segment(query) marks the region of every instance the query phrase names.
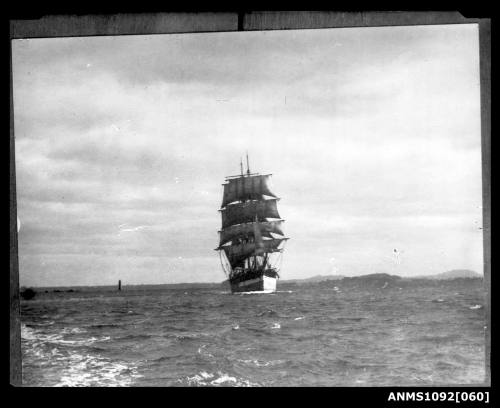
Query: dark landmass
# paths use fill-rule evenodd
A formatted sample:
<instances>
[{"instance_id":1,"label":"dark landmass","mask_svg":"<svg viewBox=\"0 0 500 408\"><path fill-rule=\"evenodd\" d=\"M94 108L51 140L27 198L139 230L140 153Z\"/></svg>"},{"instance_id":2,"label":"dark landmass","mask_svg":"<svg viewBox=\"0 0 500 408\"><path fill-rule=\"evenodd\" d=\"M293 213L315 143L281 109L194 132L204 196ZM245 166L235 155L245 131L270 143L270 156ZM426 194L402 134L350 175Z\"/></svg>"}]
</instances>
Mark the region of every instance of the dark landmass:
<instances>
[{"instance_id":1,"label":"dark landmass","mask_svg":"<svg viewBox=\"0 0 500 408\"><path fill-rule=\"evenodd\" d=\"M179 283L175 284L152 284L130 285L122 285L121 291L143 291L167 289L177 289L181 290L190 289L199 289L216 288L220 286L220 283ZM107 285L103 286L76 286L68 287L70 286L56 287L37 287L36 289L41 292L48 293L81 292L104 292L115 291L119 293L116 285Z\"/></svg>"},{"instance_id":2,"label":"dark landmass","mask_svg":"<svg viewBox=\"0 0 500 408\"><path fill-rule=\"evenodd\" d=\"M465 278L481 278L483 276L471 270L461 269L456 270L452 270L432 275L422 275L414 277L416 279L435 279L442 280L446 279Z\"/></svg>"},{"instance_id":3,"label":"dark landmass","mask_svg":"<svg viewBox=\"0 0 500 408\"><path fill-rule=\"evenodd\" d=\"M57 293L64 292L78 292L78 290L70 289L63 290L59 289L55 289L50 291L49 290L45 290L45 293L53 292Z\"/></svg>"},{"instance_id":4,"label":"dark landmass","mask_svg":"<svg viewBox=\"0 0 500 408\"><path fill-rule=\"evenodd\" d=\"M342 275L317 275L312 277L303 279L288 279L282 280L282 282L291 283L296 283L300 284L303 283L320 282L332 280L340 280L346 277Z\"/></svg>"},{"instance_id":5,"label":"dark landmass","mask_svg":"<svg viewBox=\"0 0 500 408\"><path fill-rule=\"evenodd\" d=\"M306 279L302 280L282 280L280 284L293 286L306 285L321 285L325 287L330 287L334 290L342 290L343 288L374 289L383 289L415 287L440 287L444 285L459 286L471 284L478 286L483 286L483 281L482 276L472 271L461 270L459 271L450 271L435 275L431 275L418 277L403 277L396 275L392 275L385 273L378 273L349 277L343 277L339 278L335 275L330 276L326 276L321 280L310 281Z\"/></svg>"},{"instance_id":6,"label":"dark landmass","mask_svg":"<svg viewBox=\"0 0 500 408\"><path fill-rule=\"evenodd\" d=\"M31 288L21 288L20 294L23 299L25 300L29 300L35 297L36 293L36 291Z\"/></svg>"},{"instance_id":7,"label":"dark landmass","mask_svg":"<svg viewBox=\"0 0 500 408\"><path fill-rule=\"evenodd\" d=\"M390 282L398 281L402 280L407 281L416 280L420 281L425 280L442 280L465 279L482 279L482 275L470 270L452 270L441 273L432 275L423 275L408 277L403 277L396 275L392 275L385 273L378 273L348 277L341 275L318 275L311 278L301 279L281 280L282 283L293 283L298 284L315 283L331 281L344 282L373 282L386 280Z\"/></svg>"},{"instance_id":8,"label":"dark landmass","mask_svg":"<svg viewBox=\"0 0 500 408\"><path fill-rule=\"evenodd\" d=\"M319 284L324 286L341 287L346 286L369 287L379 287L383 286L386 287L390 284L391 286L398 285L403 281L410 280L396 275L392 275L385 273L375 273L371 274L349 277L343 277L339 279L326 279L310 282L299 280L298 282L282 281L283 284L290 283L298 285L305 284Z\"/></svg>"},{"instance_id":9,"label":"dark landmass","mask_svg":"<svg viewBox=\"0 0 500 408\"><path fill-rule=\"evenodd\" d=\"M207 282L209 283L187 283L165 284L159 284L137 285L128 285L122 286L122 291L127 289L132 290L136 290L136 291L140 290L163 289L180 289L178 290L185 289L203 289L219 287L221 283L213 283Z\"/></svg>"}]
</instances>

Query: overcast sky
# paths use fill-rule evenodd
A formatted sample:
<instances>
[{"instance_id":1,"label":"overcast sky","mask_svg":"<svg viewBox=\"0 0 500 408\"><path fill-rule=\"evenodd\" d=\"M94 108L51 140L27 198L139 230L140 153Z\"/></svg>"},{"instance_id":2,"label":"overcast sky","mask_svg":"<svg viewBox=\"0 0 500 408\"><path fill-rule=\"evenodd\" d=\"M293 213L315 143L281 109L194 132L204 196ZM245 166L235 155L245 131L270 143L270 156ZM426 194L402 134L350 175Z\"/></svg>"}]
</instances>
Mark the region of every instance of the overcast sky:
<instances>
[{"instance_id":1,"label":"overcast sky","mask_svg":"<svg viewBox=\"0 0 500 408\"><path fill-rule=\"evenodd\" d=\"M224 177L239 173L239 160L248 149L251 171L272 174L273 191L281 198L278 204L288 241L283 261L282 278L304 278L319 274L355 275L382 272L407 276L436 273L464 267L482 273L482 234L478 25L458 25L311 30L13 40L13 71L19 234L20 281L22 285L106 285L122 280L124 284L222 281L224 277L216 251Z\"/></svg>"}]
</instances>

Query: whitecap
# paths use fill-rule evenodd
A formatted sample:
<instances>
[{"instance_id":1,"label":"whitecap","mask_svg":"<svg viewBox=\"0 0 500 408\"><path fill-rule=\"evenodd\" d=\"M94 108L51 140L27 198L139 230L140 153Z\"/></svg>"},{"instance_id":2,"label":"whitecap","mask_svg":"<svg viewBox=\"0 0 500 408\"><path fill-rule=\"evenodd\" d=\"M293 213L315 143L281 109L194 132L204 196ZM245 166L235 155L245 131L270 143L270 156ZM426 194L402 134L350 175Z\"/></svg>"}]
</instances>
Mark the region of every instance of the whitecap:
<instances>
[{"instance_id":1,"label":"whitecap","mask_svg":"<svg viewBox=\"0 0 500 408\"><path fill-rule=\"evenodd\" d=\"M205 344L198 348L198 354L200 354L200 355L212 358L214 358L214 356L210 353L203 350L205 349L207 345Z\"/></svg>"},{"instance_id":2,"label":"whitecap","mask_svg":"<svg viewBox=\"0 0 500 408\"><path fill-rule=\"evenodd\" d=\"M26 324L22 323L21 326L21 338L24 340L38 340L37 334L35 330L26 326Z\"/></svg>"},{"instance_id":3,"label":"whitecap","mask_svg":"<svg viewBox=\"0 0 500 408\"><path fill-rule=\"evenodd\" d=\"M52 338L47 340L47 342L52 343L65 345L70 346L87 346L91 345L96 342L108 341L112 337L108 336L104 336L100 338L93 337L84 339L74 340L66 340L61 338L56 335Z\"/></svg>"},{"instance_id":4,"label":"whitecap","mask_svg":"<svg viewBox=\"0 0 500 408\"><path fill-rule=\"evenodd\" d=\"M470 308L468 309L474 310L478 309L482 309L483 306L481 305L477 304L473 306L468 307Z\"/></svg>"},{"instance_id":5,"label":"whitecap","mask_svg":"<svg viewBox=\"0 0 500 408\"><path fill-rule=\"evenodd\" d=\"M208 378L212 378L215 376L212 374L210 374L206 372L202 371L200 374L202 378L206 379Z\"/></svg>"},{"instance_id":6,"label":"whitecap","mask_svg":"<svg viewBox=\"0 0 500 408\"><path fill-rule=\"evenodd\" d=\"M272 327L270 328L273 329L280 329L281 327L282 326L278 323L274 323Z\"/></svg>"},{"instance_id":7,"label":"whitecap","mask_svg":"<svg viewBox=\"0 0 500 408\"><path fill-rule=\"evenodd\" d=\"M261 291L256 291L238 292L234 294L246 295L250 295L267 294L272 294L275 292L272 290L265 290Z\"/></svg>"},{"instance_id":8,"label":"whitecap","mask_svg":"<svg viewBox=\"0 0 500 408\"><path fill-rule=\"evenodd\" d=\"M236 383L237 381L237 379L226 374L223 374L221 377L217 378L210 383L215 384L220 384L226 382L232 382Z\"/></svg>"},{"instance_id":9,"label":"whitecap","mask_svg":"<svg viewBox=\"0 0 500 408\"><path fill-rule=\"evenodd\" d=\"M248 380L242 378L238 378L230 375L226 373L218 372L215 374L202 371L194 376L185 378L185 380L189 385L202 386L219 386L230 385L248 387L254 386L258 386L260 384L253 383ZM178 380L178 382L183 382L183 380Z\"/></svg>"},{"instance_id":10,"label":"whitecap","mask_svg":"<svg viewBox=\"0 0 500 408\"><path fill-rule=\"evenodd\" d=\"M60 333L56 333L48 334L40 332L28 327L24 324L22 324L21 329L21 338L26 341L45 343L58 344L70 346L87 346L92 344L96 342L107 341L112 338L109 336L104 336L100 338L94 337L79 339L72 340L68 340L64 339L63 334L74 333L82 333L84 329L75 328L75 331L71 331L71 329L65 328Z\"/></svg>"},{"instance_id":11,"label":"whitecap","mask_svg":"<svg viewBox=\"0 0 500 408\"><path fill-rule=\"evenodd\" d=\"M65 340L62 335L57 333L51 334L41 333L22 325L22 338L28 344L24 351L24 357L40 366L47 366L58 367L57 373L59 377L55 386L130 386L137 378L141 377L136 366L128 363L113 360L96 355L79 353L77 346L88 345L98 341L110 340L109 336L98 338L93 337L79 340ZM54 344L73 347L67 348L54 347Z\"/></svg>"},{"instance_id":12,"label":"whitecap","mask_svg":"<svg viewBox=\"0 0 500 408\"><path fill-rule=\"evenodd\" d=\"M258 367L265 367L274 365L282 363L284 361L280 360L263 361L257 360L248 359L246 360L238 360L238 361L248 364L254 365Z\"/></svg>"},{"instance_id":13,"label":"whitecap","mask_svg":"<svg viewBox=\"0 0 500 408\"><path fill-rule=\"evenodd\" d=\"M301 320L305 318L304 316L301 316L293 319L295 320L298 321L296 320Z\"/></svg>"},{"instance_id":14,"label":"whitecap","mask_svg":"<svg viewBox=\"0 0 500 408\"><path fill-rule=\"evenodd\" d=\"M52 321L46 321L48 322L32 323L28 324L31 326L39 326L41 327L46 326L50 326L54 324L56 322Z\"/></svg>"},{"instance_id":15,"label":"whitecap","mask_svg":"<svg viewBox=\"0 0 500 408\"><path fill-rule=\"evenodd\" d=\"M56 386L112 386L129 386L133 384L134 380L144 376L138 373L137 366L118 361L113 361L107 358L96 356L73 353L67 359L67 367L61 371L61 376Z\"/></svg>"},{"instance_id":16,"label":"whitecap","mask_svg":"<svg viewBox=\"0 0 500 408\"><path fill-rule=\"evenodd\" d=\"M76 327L74 328L68 328L66 327L62 329L61 333L64 334L78 334L85 333L88 331L85 329Z\"/></svg>"}]
</instances>

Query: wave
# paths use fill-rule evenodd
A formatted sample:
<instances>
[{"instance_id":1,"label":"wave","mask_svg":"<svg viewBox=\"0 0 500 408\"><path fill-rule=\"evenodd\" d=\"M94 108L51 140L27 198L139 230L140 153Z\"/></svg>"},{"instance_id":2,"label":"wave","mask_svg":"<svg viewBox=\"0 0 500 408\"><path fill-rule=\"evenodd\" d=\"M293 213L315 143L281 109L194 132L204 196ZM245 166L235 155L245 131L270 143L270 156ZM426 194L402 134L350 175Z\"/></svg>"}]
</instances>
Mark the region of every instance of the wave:
<instances>
[{"instance_id":1,"label":"wave","mask_svg":"<svg viewBox=\"0 0 500 408\"><path fill-rule=\"evenodd\" d=\"M437 343L448 342L456 340L457 336L449 334L447 335L424 335L417 338L417 342L424 342Z\"/></svg>"},{"instance_id":2,"label":"wave","mask_svg":"<svg viewBox=\"0 0 500 408\"><path fill-rule=\"evenodd\" d=\"M256 360L249 359L245 360L239 359L237 361L250 365L261 367L273 366L276 365L281 364L285 361L281 360L261 361L256 359Z\"/></svg>"},{"instance_id":3,"label":"wave","mask_svg":"<svg viewBox=\"0 0 500 408\"><path fill-rule=\"evenodd\" d=\"M76 328L69 328L65 327L61 330L61 334L78 334L87 333L87 330L82 328L74 327Z\"/></svg>"},{"instance_id":4,"label":"wave","mask_svg":"<svg viewBox=\"0 0 500 408\"><path fill-rule=\"evenodd\" d=\"M207 351L206 350L207 345L205 344L200 347L199 347L197 351L199 355L200 355L204 357L215 358L214 355L213 355Z\"/></svg>"},{"instance_id":5,"label":"wave","mask_svg":"<svg viewBox=\"0 0 500 408\"><path fill-rule=\"evenodd\" d=\"M77 340L66 340L59 338L55 337L52 339L46 340L50 343L60 344L63 345L79 347L80 346L88 346L93 344L96 342L101 342L110 340L112 338L109 336L105 336L100 338L93 337L85 339Z\"/></svg>"},{"instance_id":6,"label":"wave","mask_svg":"<svg viewBox=\"0 0 500 408\"><path fill-rule=\"evenodd\" d=\"M70 333L78 333L87 332L82 329L77 328L71 329L65 328L58 333L47 334L33 329L22 323L21 330L21 339L26 341L55 344L70 346L86 346L91 345L96 342L108 341L112 337L108 336L104 336L100 338L94 337L81 339L69 340L65 339L63 335ZM71 330L77 330L72 332Z\"/></svg>"},{"instance_id":7,"label":"wave","mask_svg":"<svg viewBox=\"0 0 500 408\"><path fill-rule=\"evenodd\" d=\"M193 376L178 380L178 381L182 383L186 383L191 386L226 386L249 387L255 387L260 386L260 384L252 382L249 380L242 378L235 377L220 371L216 373L209 373L205 371L201 371L200 373Z\"/></svg>"},{"instance_id":8,"label":"wave","mask_svg":"<svg viewBox=\"0 0 500 408\"><path fill-rule=\"evenodd\" d=\"M459 369L463 366L462 365L457 363L451 362L450 361L438 360L438 361L434 363L434 368L438 370Z\"/></svg>"},{"instance_id":9,"label":"wave","mask_svg":"<svg viewBox=\"0 0 500 408\"><path fill-rule=\"evenodd\" d=\"M23 367L28 371L32 368L50 367L43 385L53 382L53 386L131 386L136 379L142 377L138 372L137 366L126 362L112 360L92 353L100 349L94 345L86 349L87 353L80 352L75 346L87 346L96 342L109 340L109 336L98 339L94 337L77 340L65 340L61 333L46 334L42 333L22 324L21 329L21 335L23 342ZM82 329L75 328L71 329L65 328L65 333L81 333Z\"/></svg>"},{"instance_id":10,"label":"wave","mask_svg":"<svg viewBox=\"0 0 500 408\"><path fill-rule=\"evenodd\" d=\"M264 290L262 291L254 291L242 292L238 292L232 293L235 295L251 295L270 294L274 294L277 292L270 290Z\"/></svg>"},{"instance_id":11,"label":"wave","mask_svg":"<svg viewBox=\"0 0 500 408\"><path fill-rule=\"evenodd\" d=\"M55 322L53 321L46 321L48 322L32 323L26 324L27 327L41 327L54 325Z\"/></svg>"},{"instance_id":12,"label":"wave","mask_svg":"<svg viewBox=\"0 0 500 408\"><path fill-rule=\"evenodd\" d=\"M257 314L258 317L265 316L277 316L278 314L277 312L271 309L267 309L269 310L266 310Z\"/></svg>"},{"instance_id":13,"label":"wave","mask_svg":"<svg viewBox=\"0 0 500 408\"><path fill-rule=\"evenodd\" d=\"M85 327L92 328L100 329L103 328L109 328L120 327L124 325L117 323L103 323L101 324L93 324L85 326Z\"/></svg>"},{"instance_id":14,"label":"wave","mask_svg":"<svg viewBox=\"0 0 500 408\"><path fill-rule=\"evenodd\" d=\"M149 339L153 337L153 335L146 334L142 333L130 333L132 334L127 334L123 336L119 337L114 337L114 340L117 341L139 340L145 340Z\"/></svg>"},{"instance_id":15,"label":"wave","mask_svg":"<svg viewBox=\"0 0 500 408\"><path fill-rule=\"evenodd\" d=\"M168 333L170 334L166 334L162 337L171 338L172 338L178 341L187 341L196 340L210 336L210 334L206 333L192 333L178 334Z\"/></svg>"},{"instance_id":16,"label":"wave","mask_svg":"<svg viewBox=\"0 0 500 408\"><path fill-rule=\"evenodd\" d=\"M362 370L371 369L386 369L390 366L389 365L388 363L352 363L348 365L354 369L364 369Z\"/></svg>"},{"instance_id":17,"label":"wave","mask_svg":"<svg viewBox=\"0 0 500 408\"><path fill-rule=\"evenodd\" d=\"M350 322L348 321L358 322L367 319L366 317L337 317L333 319L337 321L343 321Z\"/></svg>"},{"instance_id":18,"label":"wave","mask_svg":"<svg viewBox=\"0 0 500 408\"><path fill-rule=\"evenodd\" d=\"M159 357L146 360L147 364L155 365L159 365L161 363L174 360L174 361L178 361L178 359L183 357L183 354L180 352L167 355L163 355Z\"/></svg>"},{"instance_id":19,"label":"wave","mask_svg":"<svg viewBox=\"0 0 500 408\"><path fill-rule=\"evenodd\" d=\"M120 387L132 385L136 379L143 377L138 371L138 367L121 361L115 361L99 356L86 355L74 353L67 358L66 368L61 370L59 381L54 386L63 387L67 386L74 387L99 386L102 387Z\"/></svg>"}]
</instances>

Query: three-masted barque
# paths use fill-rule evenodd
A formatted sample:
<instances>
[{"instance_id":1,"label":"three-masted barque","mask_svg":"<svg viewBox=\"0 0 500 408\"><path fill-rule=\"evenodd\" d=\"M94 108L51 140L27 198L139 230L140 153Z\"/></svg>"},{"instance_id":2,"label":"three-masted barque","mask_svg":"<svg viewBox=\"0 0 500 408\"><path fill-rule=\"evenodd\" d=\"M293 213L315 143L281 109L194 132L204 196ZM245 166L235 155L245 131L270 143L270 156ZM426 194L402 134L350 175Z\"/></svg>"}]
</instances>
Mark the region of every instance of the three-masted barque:
<instances>
[{"instance_id":1,"label":"three-masted barque","mask_svg":"<svg viewBox=\"0 0 500 408\"><path fill-rule=\"evenodd\" d=\"M243 174L243 165L240 161L241 175L226 177L221 208L222 228L219 232L220 238L218 249L220 254L222 267L227 276L232 292L275 292L279 269L281 263L284 244L287 239L282 230L283 221L280 217L277 207L278 197L270 190L269 185L270 174L250 173L247 154L247 171Z\"/></svg>"}]
</instances>

